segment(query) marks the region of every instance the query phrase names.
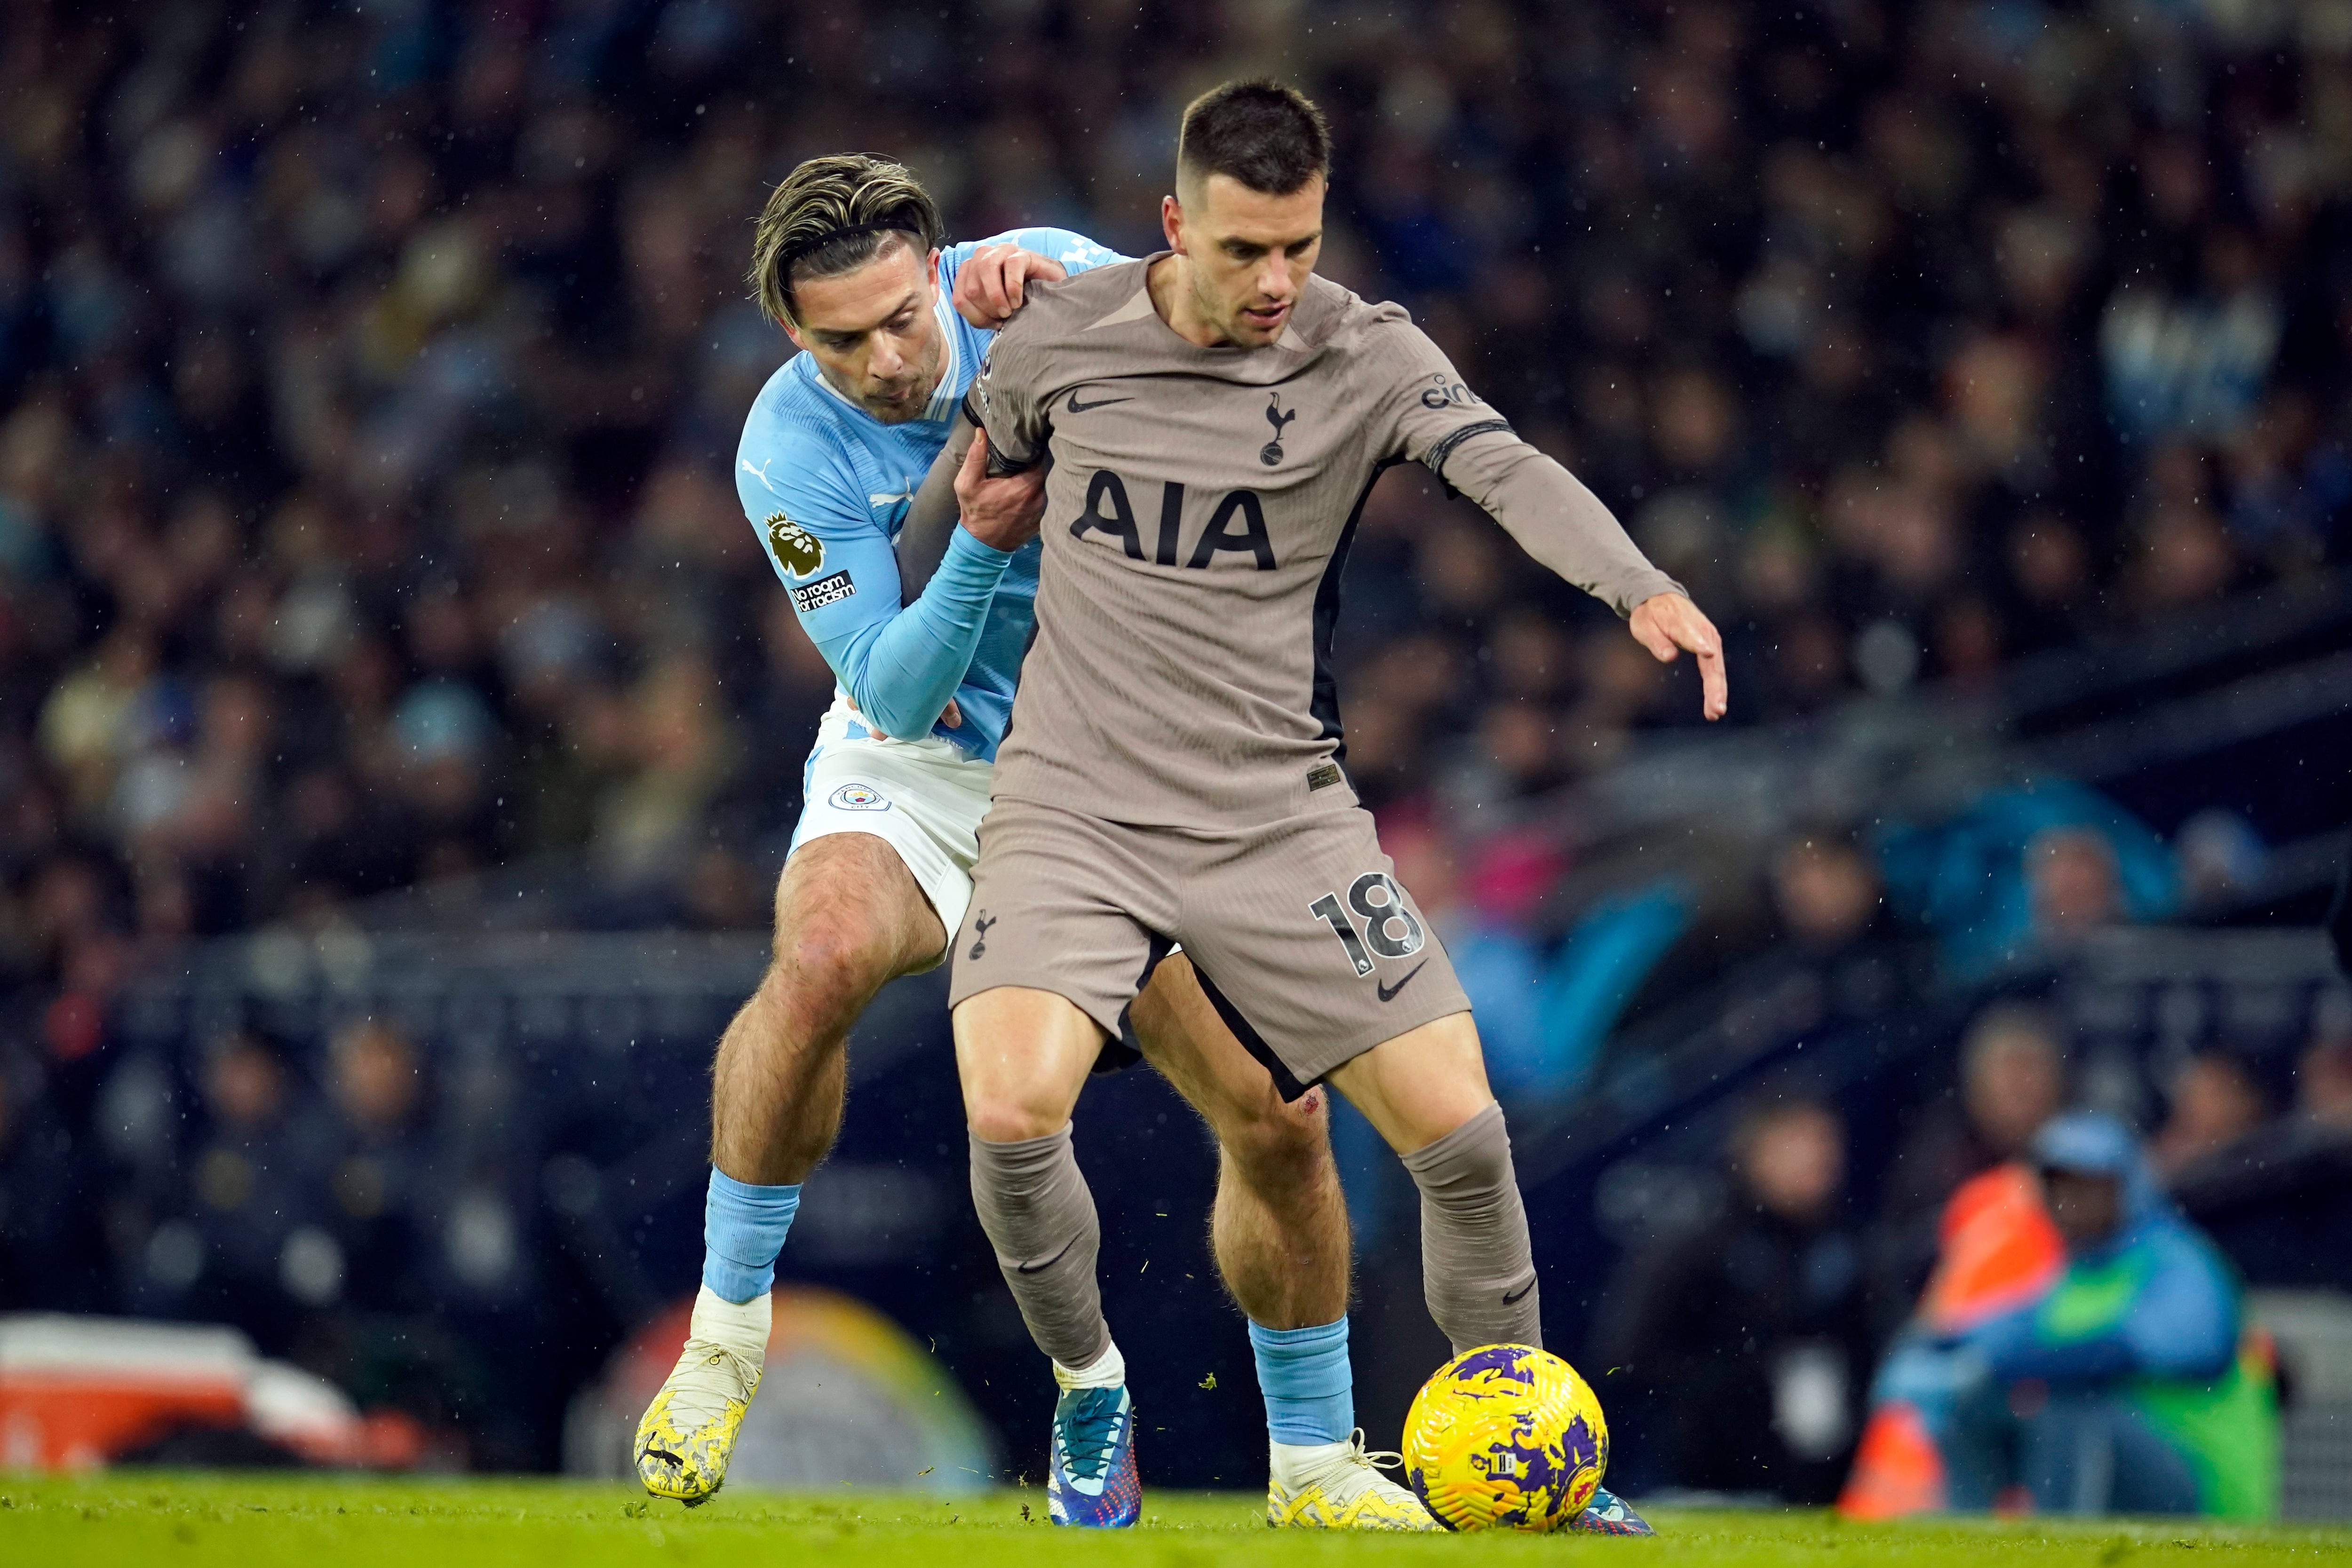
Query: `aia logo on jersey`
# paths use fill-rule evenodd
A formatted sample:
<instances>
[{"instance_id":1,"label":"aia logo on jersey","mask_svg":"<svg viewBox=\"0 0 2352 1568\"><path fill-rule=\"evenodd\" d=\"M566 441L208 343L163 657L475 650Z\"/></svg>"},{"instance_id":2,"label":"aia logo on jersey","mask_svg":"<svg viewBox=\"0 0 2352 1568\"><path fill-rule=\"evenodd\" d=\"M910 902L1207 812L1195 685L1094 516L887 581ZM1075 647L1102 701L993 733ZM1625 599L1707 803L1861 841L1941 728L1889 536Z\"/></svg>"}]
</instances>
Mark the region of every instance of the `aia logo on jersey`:
<instances>
[{"instance_id":1,"label":"aia logo on jersey","mask_svg":"<svg viewBox=\"0 0 2352 1568\"><path fill-rule=\"evenodd\" d=\"M808 577L819 570L824 561L823 540L789 519L780 509L766 517L764 528L771 550L779 564L796 577Z\"/></svg>"},{"instance_id":2,"label":"aia logo on jersey","mask_svg":"<svg viewBox=\"0 0 2352 1568\"><path fill-rule=\"evenodd\" d=\"M1238 489L1228 492L1212 507L1206 526L1187 555L1181 549L1187 487L1177 482L1163 482L1153 549L1147 557L1140 527L1125 482L1114 471L1097 470L1087 482L1086 510L1068 526L1071 538L1082 538L1091 530L1117 539L1129 559L1193 570L1208 570L1221 551L1250 555L1256 570L1274 570L1277 564L1266 524L1262 498L1255 490Z\"/></svg>"}]
</instances>

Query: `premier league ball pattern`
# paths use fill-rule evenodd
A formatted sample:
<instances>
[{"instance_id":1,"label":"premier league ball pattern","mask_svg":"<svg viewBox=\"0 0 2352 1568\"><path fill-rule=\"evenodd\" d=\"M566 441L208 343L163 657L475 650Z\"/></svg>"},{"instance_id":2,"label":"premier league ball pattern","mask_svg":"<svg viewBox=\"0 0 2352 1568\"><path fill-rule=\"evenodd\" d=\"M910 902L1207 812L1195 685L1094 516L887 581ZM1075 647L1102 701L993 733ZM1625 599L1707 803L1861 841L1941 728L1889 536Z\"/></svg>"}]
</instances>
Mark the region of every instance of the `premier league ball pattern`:
<instances>
[{"instance_id":1,"label":"premier league ball pattern","mask_svg":"<svg viewBox=\"0 0 2352 1568\"><path fill-rule=\"evenodd\" d=\"M1440 1368L1419 1391L1406 1420L1404 1449L1408 1482L1435 1518L1457 1531L1499 1528L1541 1533L1567 1524L1584 1510L1604 1476L1610 1448L1605 1419L1594 1392L1567 1362L1534 1346L1502 1344L1472 1349Z\"/></svg>"}]
</instances>

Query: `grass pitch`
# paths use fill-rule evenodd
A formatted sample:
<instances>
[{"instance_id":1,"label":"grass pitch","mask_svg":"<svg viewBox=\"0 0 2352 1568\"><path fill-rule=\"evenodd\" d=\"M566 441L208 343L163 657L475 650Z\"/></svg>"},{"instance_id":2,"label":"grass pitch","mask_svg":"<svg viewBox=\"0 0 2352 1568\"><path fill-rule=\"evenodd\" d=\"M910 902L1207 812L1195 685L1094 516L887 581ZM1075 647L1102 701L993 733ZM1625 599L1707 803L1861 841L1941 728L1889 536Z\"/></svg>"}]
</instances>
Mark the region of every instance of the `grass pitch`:
<instances>
[{"instance_id":1,"label":"grass pitch","mask_svg":"<svg viewBox=\"0 0 2352 1568\"><path fill-rule=\"evenodd\" d=\"M2230 1568L2352 1559L2352 1530L2251 1529L2176 1522L1954 1521L1908 1525L1850 1525L1821 1513L1661 1512L1659 1541L1502 1535L1411 1536L1267 1531L1260 1496L1148 1492L1143 1525L1120 1533L1056 1531L1045 1522L1043 1495L1034 1488L949 1501L878 1494L823 1496L734 1491L697 1511L651 1502L627 1486L528 1479L394 1479L307 1476L119 1472L83 1479L0 1477L0 1562L53 1568L196 1568L202 1564L362 1568L373 1564L575 1568L752 1564L761 1568L1255 1568L1269 1565L1596 1563L1634 1557L1678 1565L1956 1568L1997 1554L2018 1568L2192 1568L2201 1552L2224 1552Z\"/></svg>"}]
</instances>

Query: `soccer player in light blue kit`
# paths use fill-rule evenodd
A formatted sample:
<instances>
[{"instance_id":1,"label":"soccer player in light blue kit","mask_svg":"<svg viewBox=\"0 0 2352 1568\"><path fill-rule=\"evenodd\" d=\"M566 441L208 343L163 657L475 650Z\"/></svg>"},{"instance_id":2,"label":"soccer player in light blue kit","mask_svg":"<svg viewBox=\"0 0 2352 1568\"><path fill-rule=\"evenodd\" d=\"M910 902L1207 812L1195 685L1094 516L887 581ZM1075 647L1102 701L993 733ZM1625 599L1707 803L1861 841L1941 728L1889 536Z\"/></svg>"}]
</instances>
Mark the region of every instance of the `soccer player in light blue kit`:
<instances>
[{"instance_id":1,"label":"soccer player in light blue kit","mask_svg":"<svg viewBox=\"0 0 2352 1568\"><path fill-rule=\"evenodd\" d=\"M639 1424L635 1461L649 1492L695 1504L719 1490L763 1364L776 1261L807 1178L835 1139L844 1105L844 1042L862 1009L889 978L937 966L966 912L980 823L1033 619L1042 480L987 477L980 443L955 485L962 517L929 581L907 602L894 542L984 352L989 333L957 315L1002 320L1031 277L1053 278L1118 257L1073 233L1038 228L940 251L936 207L905 169L869 156L846 154L803 162L772 193L756 230L752 275L763 306L803 351L775 372L750 411L735 471L738 489L803 627L836 674L839 691L806 766L803 812L777 891L772 964L722 1039L716 1059L704 1274L684 1353ZM1435 1529L1416 1498L1378 1473L1355 1429L1347 1343L1348 1231L1319 1092L1286 1106L1267 1072L1223 1024L1180 954L1163 961L1131 1011L1137 1045L1209 1123L1222 1149L1213 1239L1222 1277L1247 1315L1272 1439L1269 1518L1292 1525ZM1058 1385L1047 1495L1057 1523L1132 1524L1140 1504L1124 1363L1116 1343L1093 1366L1052 1368Z\"/></svg>"}]
</instances>

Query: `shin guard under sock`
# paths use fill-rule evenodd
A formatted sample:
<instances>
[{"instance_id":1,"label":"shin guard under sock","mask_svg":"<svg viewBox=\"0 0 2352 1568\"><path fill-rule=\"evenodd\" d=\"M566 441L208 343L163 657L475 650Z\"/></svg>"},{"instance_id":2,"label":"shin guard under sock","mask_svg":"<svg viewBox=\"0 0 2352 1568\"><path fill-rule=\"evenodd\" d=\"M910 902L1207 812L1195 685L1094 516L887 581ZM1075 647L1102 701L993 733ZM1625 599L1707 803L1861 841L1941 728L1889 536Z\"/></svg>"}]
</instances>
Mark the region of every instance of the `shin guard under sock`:
<instances>
[{"instance_id":1,"label":"shin guard under sock","mask_svg":"<svg viewBox=\"0 0 2352 1568\"><path fill-rule=\"evenodd\" d=\"M1035 1344L1063 1368L1090 1368L1102 1357L1110 1342L1095 1273L1099 1237L1097 1211L1075 1157L1071 1128L1067 1124L1049 1136L1002 1144L971 1137L971 1187L978 1215Z\"/></svg>"},{"instance_id":2,"label":"shin guard under sock","mask_svg":"<svg viewBox=\"0 0 2352 1568\"><path fill-rule=\"evenodd\" d=\"M1420 1191L1425 1301L1455 1354L1488 1343L1542 1344L1538 1295L1525 1209L1516 1181L1503 1112L1492 1103L1450 1134L1402 1158Z\"/></svg>"}]
</instances>

